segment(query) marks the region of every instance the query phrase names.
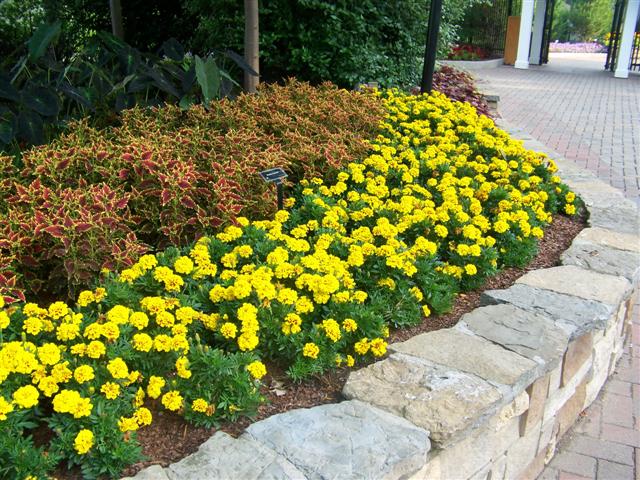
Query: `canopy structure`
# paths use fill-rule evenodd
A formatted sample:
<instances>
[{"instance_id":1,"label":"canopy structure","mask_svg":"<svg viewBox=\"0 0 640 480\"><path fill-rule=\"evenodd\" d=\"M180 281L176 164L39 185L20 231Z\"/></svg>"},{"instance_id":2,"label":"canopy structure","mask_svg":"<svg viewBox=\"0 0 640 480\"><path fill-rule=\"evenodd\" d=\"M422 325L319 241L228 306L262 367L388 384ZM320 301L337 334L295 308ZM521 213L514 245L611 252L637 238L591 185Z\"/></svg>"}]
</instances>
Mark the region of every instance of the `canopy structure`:
<instances>
[{"instance_id":1,"label":"canopy structure","mask_svg":"<svg viewBox=\"0 0 640 480\"><path fill-rule=\"evenodd\" d=\"M640 69L640 41L638 29L640 22L640 0L617 0L616 7L609 44L609 55L605 68L612 71L617 78L628 78L630 69ZM514 67L520 69L527 69L531 65L539 65L547 62L551 31L551 25L555 0L522 0L521 9L517 56Z\"/></svg>"}]
</instances>

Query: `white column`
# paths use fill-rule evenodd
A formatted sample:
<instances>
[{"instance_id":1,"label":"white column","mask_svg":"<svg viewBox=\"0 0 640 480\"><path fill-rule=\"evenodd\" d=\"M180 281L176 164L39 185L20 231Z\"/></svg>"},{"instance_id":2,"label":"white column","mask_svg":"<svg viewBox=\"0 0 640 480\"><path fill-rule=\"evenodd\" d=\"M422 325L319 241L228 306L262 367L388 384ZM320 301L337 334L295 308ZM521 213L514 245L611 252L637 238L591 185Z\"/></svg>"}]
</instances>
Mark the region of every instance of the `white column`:
<instances>
[{"instance_id":1,"label":"white column","mask_svg":"<svg viewBox=\"0 0 640 480\"><path fill-rule=\"evenodd\" d=\"M522 0L518 46L517 57L514 67L520 69L527 69L529 66L529 51L531 38L533 14L534 12L534 0Z\"/></svg>"},{"instance_id":2,"label":"white column","mask_svg":"<svg viewBox=\"0 0 640 480\"><path fill-rule=\"evenodd\" d=\"M628 78L628 69L632 51L632 44L635 31L635 26L638 18L639 10L640 0L629 0L627 5L622 32L622 36L618 51L618 56L616 60L616 68L614 74L615 77L620 78Z\"/></svg>"},{"instance_id":3,"label":"white column","mask_svg":"<svg viewBox=\"0 0 640 480\"><path fill-rule=\"evenodd\" d=\"M540 55L542 50L542 46L544 23L546 11L546 0L536 0L535 13L533 24L533 30L529 60L529 64L540 64Z\"/></svg>"}]
</instances>

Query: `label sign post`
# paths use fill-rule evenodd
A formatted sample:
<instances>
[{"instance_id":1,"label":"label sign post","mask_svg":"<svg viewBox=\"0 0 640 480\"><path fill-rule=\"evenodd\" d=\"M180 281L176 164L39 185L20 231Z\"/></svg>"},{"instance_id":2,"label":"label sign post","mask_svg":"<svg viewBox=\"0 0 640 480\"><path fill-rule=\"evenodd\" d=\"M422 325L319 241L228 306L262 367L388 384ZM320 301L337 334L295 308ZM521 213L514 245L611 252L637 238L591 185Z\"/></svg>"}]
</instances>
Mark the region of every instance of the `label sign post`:
<instances>
[{"instance_id":1,"label":"label sign post","mask_svg":"<svg viewBox=\"0 0 640 480\"><path fill-rule=\"evenodd\" d=\"M288 176L286 172L280 167L276 167L259 172L259 174L264 181L268 183L272 183L276 185L277 191L277 199L278 209L281 210L284 208L283 205L284 198L283 189L283 185L285 180Z\"/></svg>"}]
</instances>

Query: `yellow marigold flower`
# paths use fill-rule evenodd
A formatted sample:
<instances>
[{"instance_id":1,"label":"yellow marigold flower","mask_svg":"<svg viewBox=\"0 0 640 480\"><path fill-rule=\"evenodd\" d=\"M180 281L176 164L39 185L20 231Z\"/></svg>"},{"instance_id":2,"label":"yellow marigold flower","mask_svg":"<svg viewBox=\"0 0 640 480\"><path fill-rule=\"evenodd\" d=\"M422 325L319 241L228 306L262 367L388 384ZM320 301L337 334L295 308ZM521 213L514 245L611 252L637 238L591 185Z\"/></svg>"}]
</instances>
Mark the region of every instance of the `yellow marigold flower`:
<instances>
[{"instance_id":1,"label":"yellow marigold flower","mask_svg":"<svg viewBox=\"0 0 640 480\"><path fill-rule=\"evenodd\" d=\"M166 393L162 396L162 403L165 408L171 411L177 411L181 409L183 402L183 398L178 391L170 391Z\"/></svg>"},{"instance_id":2,"label":"yellow marigold flower","mask_svg":"<svg viewBox=\"0 0 640 480\"><path fill-rule=\"evenodd\" d=\"M64 383L70 380L73 376L73 372L68 368L69 362L63 362L65 363L60 363L53 366L50 373L52 377L56 383Z\"/></svg>"},{"instance_id":3,"label":"yellow marigold flower","mask_svg":"<svg viewBox=\"0 0 640 480\"><path fill-rule=\"evenodd\" d=\"M423 305L422 308L423 315L426 317L430 316L431 312L431 311L427 305Z\"/></svg>"},{"instance_id":4,"label":"yellow marigold flower","mask_svg":"<svg viewBox=\"0 0 640 480\"><path fill-rule=\"evenodd\" d=\"M11 413L13 411L13 407L11 403L7 401L4 397L0 395L0 421L3 421L7 419L7 414Z\"/></svg>"},{"instance_id":5,"label":"yellow marigold flower","mask_svg":"<svg viewBox=\"0 0 640 480\"><path fill-rule=\"evenodd\" d=\"M161 352L170 352L172 349L172 338L165 334L158 334L154 339L154 350Z\"/></svg>"},{"instance_id":6,"label":"yellow marigold flower","mask_svg":"<svg viewBox=\"0 0 640 480\"><path fill-rule=\"evenodd\" d=\"M180 256L174 263L174 268L176 272L182 274L187 275L192 272L194 268L194 264L192 260L186 256Z\"/></svg>"},{"instance_id":7,"label":"yellow marigold flower","mask_svg":"<svg viewBox=\"0 0 640 480\"><path fill-rule=\"evenodd\" d=\"M4 311L0 311L0 330L4 329L8 327L10 323L10 318L8 314ZM39 328L38 331L39 333Z\"/></svg>"},{"instance_id":8,"label":"yellow marigold flower","mask_svg":"<svg viewBox=\"0 0 640 480\"><path fill-rule=\"evenodd\" d=\"M156 322L158 326L168 328L174 325L175 321L175 316L170 312L166 311L162 311L157 313L156 318Z\"/></svg>"},{"instance_id":9,"label":"yellow marigold flower","mask_svg":"<svg viewBox=\"0 0 640 480\"><path fill-rule=\"evenodd\" d=\"M151 376L148 383L147 389L147 393L153 400L159 397L162 389L165 385L165 380L160 377L155 376Z\"/></svg>"},{"instance_id":10,"label":"yellow marigold flower","mask_svg":"<svg viewBox=\"0 0 640 480\"><path fill-rule=\"evenodd\" d=\"M573 215L576 213L576 209L575 205L571 204L566 204L564 208L565 213L566 213L569 215Z\"/></svg>"},{"instance_id":11,"label":"yellow marigold flower","mask_svg":"<svg viewBox=\"0 0 640 480\"><path fill-rule=\"evenodd\" d=\"M477 273L477 269L475 265L471 264L466 264L464 268L465 269L465 273L470 276L474 275Z\"/></svg>"},{"instance_id":12,"label":"yellow marigold flower","mask_svg":"<svg viewBox=\"0 0 640 480\"><path fill-rule=\"evenodd\" d=\"M37 389L31 385L27 385L19 388L14 392L12 397L14 403L20 407L25 409L33 407L38 404L39 393Z\"/></svg>"},{"instance_id":13,"label":"yellow marigold flower","mask_svg":"<svg viewBox=\"0 0 640 480\"><path fill-rule=\"evenodd\" d=\"M266 375L267 371L266 367L262 362L258 361L254 361L246 366L247 371L250 373L252 377L256 379L260 379Z\"/></svg>"},{"instance_id":14,"label":"yellow marigold flower","mask_svg":"<svg viewBox=\"0 0 640 480\"><path fill-rule=\"evenodd\" d=\"M333 319L327 319L322 322L322 328L324 329L326 337L335 343L341 338L340 325Z\"/></svg>"},{"instance_id":15,"label":"yellow marigold flower","mask_svg":"<svg viewBox=\"0 0 640 480\"><path fill-rule=\"evenodd\" d=\"M107 312L106 315L108 321L117 324L117 325L126 323L129 319L130 309L124 306L120 305L116 305Z\"/></svg>"},{"instance_id":16,"label":"yellow marigold flower","mask_svg":"<svg viewBox=\"0 0 640 480\"><path fill-rule=\"evenodd\" d=\"M355 363L355 360L353 356L349 355L347 355L346 358L346 363L348 367L353 367Z\"/></svg>"},{"instance_id":17,"label":"yellow marigold flower","mask_svg":"<svg viewBox=\"0 0 640 480\"><path fill-rule=\"evenodd\" d=\"M104 299L107 295L106 289L102 288L103 287L99 287L94 290L95 301L99 303L100 302Z\"/></svg>"},{"instance_id":18,"label":"yellow marigold flower","mask_svg":"<svg viewBox=\"0 0 640 480\"><path fill-rule=\"evenodd\" d=\"M119 430L124 433L130 431L134 431L138 430L139 426L137 421L135 417L120 417L118 424Z\"/></svg>"},{"instance_id":19,"label":"yellow marigold flower","mask_svg":"<svg viewBox=\"0 0 640 480\"><path fill-rule=\"evenodd\" d=\"M419 288L414 286L410 289L410 293L416 298L418 302L421 302L423 299L423 295L420 289Z\"/></svg>"},{"instance_id":20,"label":"yellow marigold flower","mask_svg":"<svg viewBox=\"0 0 640 480\"><path fill-rule=\"evenodd\" d=\"M296 291L292 289L288 288L282 288L278 293L277 299L280 302L287 305L291 305L295 304L298 299L298 295Z\"/></svg>"},{"instance_id":21,"label":"yellow marigold flower","mask_svg":"<svg viewBox=\"0 0 640 480\"><path fill-rule=\"evenodd\" d=\"M94 443L94 435L90 430L86 429L81 429L78 433L75 438L74 443L74 448L78 454L83 455L87 453L92 447Z\"/></svg>"},{"instance_id":22,"label":"yellow marigold flower","mask_svg":"<svg viewBox=\"0 0 640 480\"><path fill-rule=\"evenodd\" d=\"M375 357L381 357L386 353L387 349L387 342L380 338L374 338L370 343L370 349Z\"/></svg>"},{"instance_id":23,"label":"yellow marigold flower","mask_svg":"<svg viewBox=\"0 0 640 480\"><path fill-rule=\"evenodd\" d=\"M370 348L370 344L367 337L366 339L366 337L355 343L354 348L355 352L359 354L360 355L364 355L368 352Z\"/></svg>"},{"instance_id":24,"label":"yellow marigold flower","mask_svg":"<svg viewBox=\"0 0 640 480\"><path fill-rule=\"evenodd\" d=\"M253 333L248 332L240 335L237 340L238 345L241 351L252 351L257 346L259 342L259 338Z\"/></svg>"},{"instance_id":25,"label":"yellow marigold flower","mask_svg":"<svg viewBox=\"0 0 640 480\"><path fill-rule=\"evenodd\" d=\"M57 364L60 360L61 356L60 350L58 346L52 343L47 343L37 348L38 357L43 365L53 365Z\"/></svg>"},{"instance_id":26,"label":"yellow marigold flower","mask_svg":"<svg viewBox=\"0 0 640 480\"><path fill-rule=\"evenodd\" d=\"M129 373L128 367L122 358L118 357L108 362L107 369L113 378L120 379L128 377Z\"/></svg>"},{"instance_id":27,"label":"yellow marigold flower","mask_svg":"<svg viewBox=\"0 0 640 480\"><path fill-rule=\"evenodd\" d=\"M224 338L231 339L235 338L237 334L237 328L235 324L229 322L225 322L220 328L220 333Z\"/></svg>"},{"instance_id":28,"label":"yellow marigold flower","mask_svg":"<svg viewBox=\"0 0 640 480\"><path fill-rule=\"evenodd\" d=\"M96 340L89 343L86 348L86 355L91 358L95 359L99 358L106 353L106 349L105 345L101 342Z\"/></svg>"},{"instance_id":29,"label":"yellow marigold flower","mask_svg":"<svg viewBox=\"0 0 640 480\"><path fill-rule=\"evenodd\" d=\"M139 426L147 426L151 425L153 417L151 411L144 407L142 407L137 409L134 413L133 417L134 417Z\"/></svg>"},{"instance_id":30,"label":"yellow marigold flower","mask_svg":"<svg viewBox=\"0 0 640 480\"><path fill-rule=\"evenodd\" d=\"M83 291L79 294L77 302L80 307L85 307L94 302L95 300L95 296L93 292L91 291Z\"/></svg>"},{"instance_id":31,"label":"yellow marigold flower","mask_svg":"<svg viewBox=\"0 0 640 480\"><path fill-rule=\"evenodd\" d=\"M73 340L80 335L80 325L71 323L62 323L57 327L56 332L56 338L60 341L68 341Z\"/></svg>"},{"instance_id":32,"label":"yellow marigold flower","mask_svg":"<svg viewBox=\"0 0 640 480\"><path fill-rule=\"evenodd\" d=\"M144 333L133 334L133 346L135 350L143 352L149 352L153 346L153 340L148 334Z\"/></svg>"},{"instance_id":33,"label":"yellow marigold flower","mask_svg":"<svg viewBox=\"0 0 640 480\"><path fill-rule=\"evenodd\" d=\"M63 390L53 398L53 410L59 413L71 413L75 419L80 418L90 415L93 407L89 399L81 397L81 396L77 391L71 390Z\"/></svg>"},{"instance_id":34,"label":"yellow marigold flower","mask_svg":"<svg viewBox=\"0 0 640 480\"><path fill-rule=\"evenodd\" d=\"M120 393L120 387L117 383L111 382L106 382L100 387L100 392L104 394L107 399L112 400L116 399Z\"/></svg>"},{"instance_id":35,"label":"yellow marigold flower","mask_svg":"<svg viewBox=\"0 0 640 480\"><path fill-rule=\"evenodd\" d=\"M206 413L209 407L209 405L207 401L201 398L197 398L197 399L193 401L191 407L193 411L200 413Z\"/></svg>"},{"instance_id":36,"label":"yellow marigold flower","mask_svg":"<svg viewBox=\"0 0 640 480\"><path fill-rule=\"evenodd\" d=\"M106 322L101 325L101 335L111 342L115 341L120 335L120 330L117 323L109 321L111 322Z\"/></svg>"},{"instance_id":37,"label":"yellow marigold flower","mask_svg":"<svg viewBox=\"0 0 640 480\"><path fill-rule=\"evenodd\" d=\"M314 343L310 342L304 345L303 350L303 356L314 359L317 359L320 350L318 346Z\"/></svg>"},{"instance_id":38,"label":"yellow marigold flower","mask_svg":"<svg viewBox=\"0 0 640 480\"><path fill-rule=\"evenodd\" d=\"M95 378L94 371L92 367L88 365L81 365L75 369L73 374L74 378L77 382L81 384L91 380Z\"/></svg>"},{"instance_id":39,"label":"yellow marigold flower","mask_svg":"<svg viewBox=\"0 0 640 480\"><path fill-rule=\"evenodd\" d=\"M58 301L50 305L48 310L48 314L52 319L56 320L61 318L65 316L69 313L69 308L64 302Z\"/></svg>"},{"instance_id":40,"label":"yellow marigold flower","mask_svg":"<svg viewBox=\"0 0 640 480\"><path fill-rule=\"evenodd\" d=\"M342 324L342 328L347 332L353 332L357 330L358 326L356 321L350 318L347 318L343 320Z\"/></svg>"},{"instance_id":41,"label":"yellow marigold flower","mask_svg":"<svg viewBox=\"0 0 640 480\"><path fill-rule=\"evenodd\" d=\"M283 334L287 335L299 333L301 329L302 320L300 316L294 313L290 313L286 315L286 316L282 324L281 329Z\"/></svg>"},{"instance_id":42,"label":"yellow marigold flower","mask_svg":"<svg viewBox=\"0 0 640 480\"><path fill-rule=\"evenodd\" d=\"M137 329L141 330L147 327L149 322L149 317L143 312L135 312L130 315L129 319L129 323Z\"/></svg>"}]
</instances>

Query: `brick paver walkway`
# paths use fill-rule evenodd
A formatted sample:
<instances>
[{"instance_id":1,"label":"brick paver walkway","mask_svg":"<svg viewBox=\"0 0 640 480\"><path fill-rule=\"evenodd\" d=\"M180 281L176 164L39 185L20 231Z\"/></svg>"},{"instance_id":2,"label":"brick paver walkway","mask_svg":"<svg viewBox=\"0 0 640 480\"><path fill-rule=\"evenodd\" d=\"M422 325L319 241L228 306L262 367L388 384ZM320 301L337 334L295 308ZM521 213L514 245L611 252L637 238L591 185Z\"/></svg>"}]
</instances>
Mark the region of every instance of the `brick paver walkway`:
<instances>
[{"instance_id":1,"label":"brick paver walkway","mask_svg":"<svg viewBox=\"0 0 640 480\"><path fill-rule=\"evenodd\" d=\"M552 54L550 65L522 71L507 67L475 72L482 90L500 95L499 112L508 123L520 128L567 159L594 172L602 179L625 192L627 196L640 203L640 74L632 74L629 79L616 79L602 70L604 55L580 55ZM616 370L594 403L584 412L580 420L559 444L556 455L538 480L640 480L640 304L636 304L631 337Z\"/></svg>"},{"instance_id":2,"label":"brick paver walkway","mask_svg":"<svg viewBox=\"0 0 640 480\"><path fill-rule=\"evenodd\" d=\"M480 83L481 90L500 95L499 112L509 123L519 127L567 159L598 174L600 178L625 191L627 196L638 201L640 197L640 73L631 73L629 79L615 79L610 72L603 71L604 54L551 54L550 63L545 66L533 66L528 70L518 70L508 66L474 72Z\"/></svg>"}]
</instances>

